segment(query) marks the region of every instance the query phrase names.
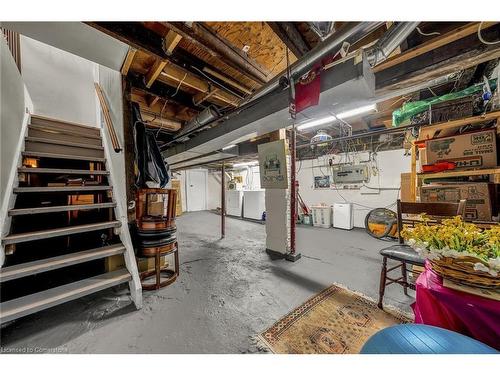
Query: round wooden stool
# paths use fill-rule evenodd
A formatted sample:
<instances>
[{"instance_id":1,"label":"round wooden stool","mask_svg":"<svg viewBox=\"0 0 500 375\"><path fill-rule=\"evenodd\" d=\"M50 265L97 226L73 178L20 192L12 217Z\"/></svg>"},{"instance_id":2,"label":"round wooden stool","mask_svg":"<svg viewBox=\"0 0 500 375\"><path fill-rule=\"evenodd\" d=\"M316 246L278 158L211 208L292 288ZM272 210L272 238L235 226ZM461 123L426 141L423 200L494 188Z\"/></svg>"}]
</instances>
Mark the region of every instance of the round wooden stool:
<instances>
[{"instance_id":1,"label":"round wooden stool","mask_svg":"<svg viewBox=\"0 0 500 375\"><path fill-rule=\"evenodd\" d=\"M144 290L156 290L169 285L175 281L179 274L178 244L175 236L162 240L142 240L140 246L140 258L155 258L155 265L154 270L146 271L140 273L141 285ZM174 270L168 269L168 265L161 267L160 262L162 257L173 253L174 259ZM153 278L151 277L155 277L155 283L147 283L143 281ZM162 281L162 274L166 276L166 280Z\"/></svg>"},{"instance_id":2,"label":"round wooden stool","mask_svg":"<svg viewBox=\"0 0 500 375\"><path fill-rule=\"evenodd\" d=\"M156 290L169 285L175 281L179 274L178 244L175 236L176 228L175 223L176 201L176 196L177 192L173 189L145 188L137 190L136 201L136 222L139 256L141 258L155 258L155 265L153 270L149 270L141 273L140 276L141 282L155 277L155 283L141 283L143 290ZM171 254L174 256L174 269L172 270L160 265L161 257L165 256ZM162 275L167 277L162 282Z\"/></svg>"}]
</instances>

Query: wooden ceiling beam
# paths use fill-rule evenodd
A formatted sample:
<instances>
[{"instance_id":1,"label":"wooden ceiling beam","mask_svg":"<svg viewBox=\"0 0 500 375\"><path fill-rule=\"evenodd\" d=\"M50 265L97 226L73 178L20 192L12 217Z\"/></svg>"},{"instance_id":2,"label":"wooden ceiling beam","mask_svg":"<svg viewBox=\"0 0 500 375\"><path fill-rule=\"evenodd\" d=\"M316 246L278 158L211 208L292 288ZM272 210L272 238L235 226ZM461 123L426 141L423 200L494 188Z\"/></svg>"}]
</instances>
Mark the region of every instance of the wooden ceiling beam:
<instances>
[{"instance_id":1,"label":"wooden ceiling beam","mask_svg":"<svg viewBox=\"0 0 500 375\"><path fill-rule=\"evenodd\" d=\"M137 89L133 89L130 98L132 102L139 104L140 108L163 116L181 122L188 121L197 114L197 112L187 108L176 105L158 97L154 97L151 101L151 96Z\"/></svg>"},{"instance_id":2,"label":"wooden ceiling beam","mask_svg":"<svg viewBox=\"0 0 500 375\"><path fill-rule=\"evenodd\" d=\"M174 81L177 86L181 89L190 88L202 93L208 94L212 92L211 84L204 80L177 66L171 64L166 66L165 66L159 78L160 81L164 77ZM218 99L230 105L235 106L239 105L239 98L225 91L218 89L213 95L213 99Z\"/></svg>"},{"instance_id":3,"label":"wooden ceiling beam","mask_svg":"<svg viewBox=\"0 0 500 375\"><path fill-rule=\"evenodd\" d=\"M267 22L267 23L278 37L298 59L309 51L309 48L302 37L300 33L292 22Z\"/></svg>"},{"instance_id":4,"label":"wooden ceiling beam","mask_svg":"<svg viewBox=\"0 0 500 375\"><path fill-rule=\"evenodd\" d=\"M424 83L471 67L500 57L500 45L485 45L478 40L477 35L473 34L466 37L432 50L419 56L383 70L376 73L376 83L377 95L381 95L407 87ZM488 40L498 40L500 37L500 25L487 28L483 32L483 37Z\"/></svg>"},{"instance_id":5,"label":"wooden ceiling beam","mask_svg":"<svg viewBox=\"0 0 500 375\"><path fill-rule=\"evenodd\" d=\"M169 30L163 41L163 47L166 54L170 56L173 52L175 48L181 40L182 36L178 34L174 31L173 30Z\"/></svg>"},{"instance_id":6,"label":"wooden ceiling beam","mask_svg":"<svg viewBox=\"0 0 500 375\"><path fill-rule=\"evenodd\" d=\"M127 54L121 68L121 74L125 76L127 75L134 58L137 51L135 48L129 47Z\"/></svg>"},{"instance_id":7,"label":"wooden ceiling beam","mask_svg":"<svg viewBox=\"0 0 500 375\"><path fill-rule=\"evenodd\" d=\"M176 94L176 89L172 87L165 84L159 80L155 81L155 82L152 86L148 88L146 87L142 76L140 76L136 73L131 72L128 76L127 79L132 87L151 95L155 95L168 100L172 103L198 111L202 109L194 105L192 99L191 95L179 90Z\"/></svg>"},{"instance_id":8,"label":"wooden ceiling beam","mask_svg":"<svg viewBox=\"0 0 500 375\"><path fill-rule=\"evenodd\" d=\"M166 26L214 56L220 58L224 63L260 84L265 84L269 79L269 72L246 55L241 51L219 36L207 27L199 23L192 23L191 27L187 26L184 22L163 22Z\"/></svg>"},{"instance_id":9,"label":"wooden ceiling beam","mask_svg":"<svg viewBox=\"0 0 500 375\"><path fill-rule=\"evenodd\" d=\"M163 60L157 60L147 73L145 77L145 83L147 88L150 88L154 82L158 77L161 73L167 64L167 62Z\"/></svg>"},{"instance_id":10,"label":"wooden ceiling beam","mask_svg":"<svg viewBox=\"0 0 500 375\"><path fill-rule=\"evenodd\" d=\"M141 114L142 118L147 124L150 127L161 129L172 133L178 131L182 126L181 122L170 119L164 116L160 117L158 114L149 112L149 111L141 109Z\"/></svg>"},{"instance_id":11,"label":"wooden ceiling beam","mask_svg":"<svg viewBox=\"0 0 500 375\"><path fill-rule=\"evenodd\" d=\"M231 78L224 75L220 73L215 70L208 67L206 67L202 70L206 73L214 77L219 79L224 82L230 85L240 91L249 95L253 93L253 91L247 87L243 85Z\"/></svg>"},{"instance_id":12,"label":"wooden ceiling beam","mask_svg":"<svg viewBox=\"0 0 500 375\"><path fill-rule=\"evenodd\" d=\"M226 81L234 81L234 79L221 72L214 67L209 65L204 61L180 48L175 49L174 53L169 56L164 50L164 38L155 32L145 27L142 23L136 22L85 22L89 25L108 35L121 41L138 50L153 56L158 59L166 61L186 69L195 74L208 68L219 76L224 77L224 79L215 77L213 80L221 84ZM250 89L243 90L238 88L243 94ZM206 74L212 75L210 72Z\"/></svg>"},{"instance_id":13,"label":"wooden ceiling beam","mask_svg":"<svg viewBox=\"0 0 500 375\"><path fill-rule=\"evenodd\" d=\"M373 72L378 72L402 63L438 48L478 32L479 22L473 22L457 28L456 29L425 42L398 55L389 58L373 68ZM482 27L482 31L494 25L498 22L485 22Z\"/></svg>"}]
</instances>

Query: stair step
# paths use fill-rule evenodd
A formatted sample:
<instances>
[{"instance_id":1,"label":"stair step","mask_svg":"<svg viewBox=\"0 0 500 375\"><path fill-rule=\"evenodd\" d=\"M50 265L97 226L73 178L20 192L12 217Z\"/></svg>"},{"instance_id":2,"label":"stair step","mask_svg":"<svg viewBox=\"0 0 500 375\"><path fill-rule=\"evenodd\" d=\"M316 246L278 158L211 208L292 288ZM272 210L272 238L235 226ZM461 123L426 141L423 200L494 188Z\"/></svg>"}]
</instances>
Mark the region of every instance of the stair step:
<instances>
[{"instance_id":1,"label":"stair step","mask_svg":"<svg viewBox=\"0 0 500 375\"><path fill-rule=\"evenodd\" d=\"M13 244L44 239L79 233L87 232L120 227L121 223L115 220L115 221L104 222L89 224L75 226L71 226L30 232L15 234L11 234L2 239L2 244L4 245Z\"/></svg>"},{"instance_id":2,"label":"stair step","mask_svg":"<svg viewBox=\"0 0 500 375\"><path fill-rule=\"evenodd\" d=\"M55 174L66 174L87 175L109 175L109 171L101 170L86 170L55 168L38 168L22 167L18 168L18 172L23 173L32 173Z\"/></svg>"},{"instance_id":3,"label":"stair step","mask_svg":"<svg viewBox=\"0 0 500 375\"><path fill-rule=\"evenodd\" d=\"M34 137L28 137L30 136L26 137L26 141L29 142L44 143L54 145L59 145L71 147L75 147L89 149L103 150L104 149L102 145L96 145L84 143L69 142L67 141L54 139L50 139Z\"/></svg>"},{"instance_id":4,"label":"stair step","mask_svg":"<svg viewBox=\"0 0 500 375\"><path fill-rule=\"evenodd\" d=\"M58 187L60 186L48 187L17 187L13 189L13 193L32 193L55 192L59 192L92 191L99 191L112 190L112 187L108 185L100 185L96 186L64 186Z\"/></svg>"},{"instance_id":5,"label":"stair step","mask_svg":"<svg viewBox=\"0 0 500 375\"><path fill-rule=\"evenodd\" d=\"M0 306L0 323L4 323L69 301L118 285L131 280L129 272L125 269L118 270L57 287L33 294L4 302Z\"/></svg>"},{"instance_id":6,"label":"stair step","mask_svg":"<svg viewBox=\"0 0 500 375\"><path fill-rule=\"evenodd\" d=\"M125 253L125 248L123 244L114 245L87 250L35 261L14 265L0 269L0 282L4 282L16 279L65 267L90 261L92 260L104 258Z\"/></svg>"},{"instance_id":7,"label":"stair step","mask_svg":"<svg viewBox=\"0 0 500 375\"><path fill-rule=\"evenodd\" d=\"M37 207L18 209L12 209L8 211L9 216L30 215L34 214L38 214L58 212L73 211L86 210L97 209L112 208L116 207L116 202L110 202L108 203L87 204L77 205L51 206L43 207Z\"/></svg>"},{"instance_id":8,"label":"stair step","mask_svg":"<svg viewBox=\"0 0 500 375\"><path fill-rule=\"evenodd\" d=\"M101 136L98 128L95 128L97 131L90 133L85 128L84 132L79 131L79 128L69 127L59 127L50 125L46 125L34 124L32 123L28 125L28 130L34 130L42 132L63 134L80 136L81 137L93 139L101 140Z\"/></svg>"},{"instance_id":9,"label":"stair step","mask_svg":"<svg viewBox=\"0 0 500 375\"><path fill-rule=\"evenodd\" d=\"M39 125L28 125L28 137L32 137L70 142L85 143L96 145L102 145L101 137L90 135L81 134L70 130L58 129L47 128Z\"/></svg>"},{"instance_id":10,"label":"stair step","mask_svg":"<svg viewBox=\"0 0 500 375\"><path fill-rule=\"evenodd\" d=\"M44 116L32 114L30 117L30 125L37 125L49 128L57 129L70 130L73 132L78 132L89 135L100 136L100 129L96 127L87 125L79 124L63 120L55 119Z\"/></svg>"},{"instance_id":11,"label":"stair step","mask_svg":"<svg viewBox=\"0 0 500 375\"><path fill-rule=\"evenodd\" d=\"M26 157L51 158L57 159L80 160L95 162L105 162L105 158L89 156L74 155L66 154L49 153L45 152L25 151L21 154Z\"/></svg>"}]
</instances>

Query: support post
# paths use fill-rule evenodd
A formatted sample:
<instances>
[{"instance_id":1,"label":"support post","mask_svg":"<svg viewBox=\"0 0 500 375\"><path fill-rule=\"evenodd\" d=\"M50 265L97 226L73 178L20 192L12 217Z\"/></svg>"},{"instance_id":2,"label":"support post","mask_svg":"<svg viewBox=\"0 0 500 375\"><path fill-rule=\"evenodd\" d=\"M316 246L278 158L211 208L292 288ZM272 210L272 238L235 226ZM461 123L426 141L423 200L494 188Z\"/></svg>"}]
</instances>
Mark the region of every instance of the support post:
<instances>
[{"instance_id":1,"label":"support post","mask_svg":"<svg viewBox=\"0 0 500 375\"><path fill-rule=\"evenodd\" d=\"M296 168L296 137L295 120L291 129L290 140L290 252L284 258L290 261L295 261L301 258L301 254L296 254L296 231L297 209L297 191Z\"/></svg>"},{"instance_id":2,"label":"support post","mask_svg":"<svg viewBox=\"0 0 500 375\"><path fill-rule=\"evenodd\" d=\"M221 173L221 239L225 238L225 219L226 212L225 191L225 164L226 163L222 162Z\"/></svg>"},{"instance_id":3,"label":"support post","mask_svg":"<svg viewBox=\"0 0 500 375\"><path fill-rule=\"evenodd\" d=\"M411 173L410 190L411 200L412 202L416 202L417 192L417 177L416 173L417 165L416 167L417 159L417 146L413 140L411 147Z\"/></svg>"}]
</instances>

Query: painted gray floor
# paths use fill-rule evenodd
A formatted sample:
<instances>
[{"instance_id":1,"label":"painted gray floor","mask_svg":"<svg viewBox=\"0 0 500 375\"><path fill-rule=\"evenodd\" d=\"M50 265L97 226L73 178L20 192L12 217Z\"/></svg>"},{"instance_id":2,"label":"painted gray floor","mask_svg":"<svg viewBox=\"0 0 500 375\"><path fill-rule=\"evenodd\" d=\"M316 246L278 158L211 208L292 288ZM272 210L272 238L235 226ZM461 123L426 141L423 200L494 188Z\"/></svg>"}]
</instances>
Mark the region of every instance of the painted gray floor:
<instances>
[{"instance_id":1,"label":"painted gray floor","mask_svg":"<svg viewBox=\"0 0 500 375\"><path fill-rule=\"evenodd\" d=\"M186 213L178 218L181 264L181 275L176 284L156 292L144 292L144 308L137 312L129 302L126 289L109 290L17 320L1 330L1 344L3 352L29 349L34 352L91 353L250 353L259 351L251 338L265 329L286 313L316 293L336 282L373 298L377 298L381 260L378 251L389 243L371 238L362 230L347 231L299 226L297 234L297 245L304 258L295 263L282 260L270 260L265 251L265 227L261 224L228 218L225 240L220 240L219 216L210 212ZM399 286L388 286L386 303L410 312L411 299L405 296Z\"/></svg>"}]
</instances>

